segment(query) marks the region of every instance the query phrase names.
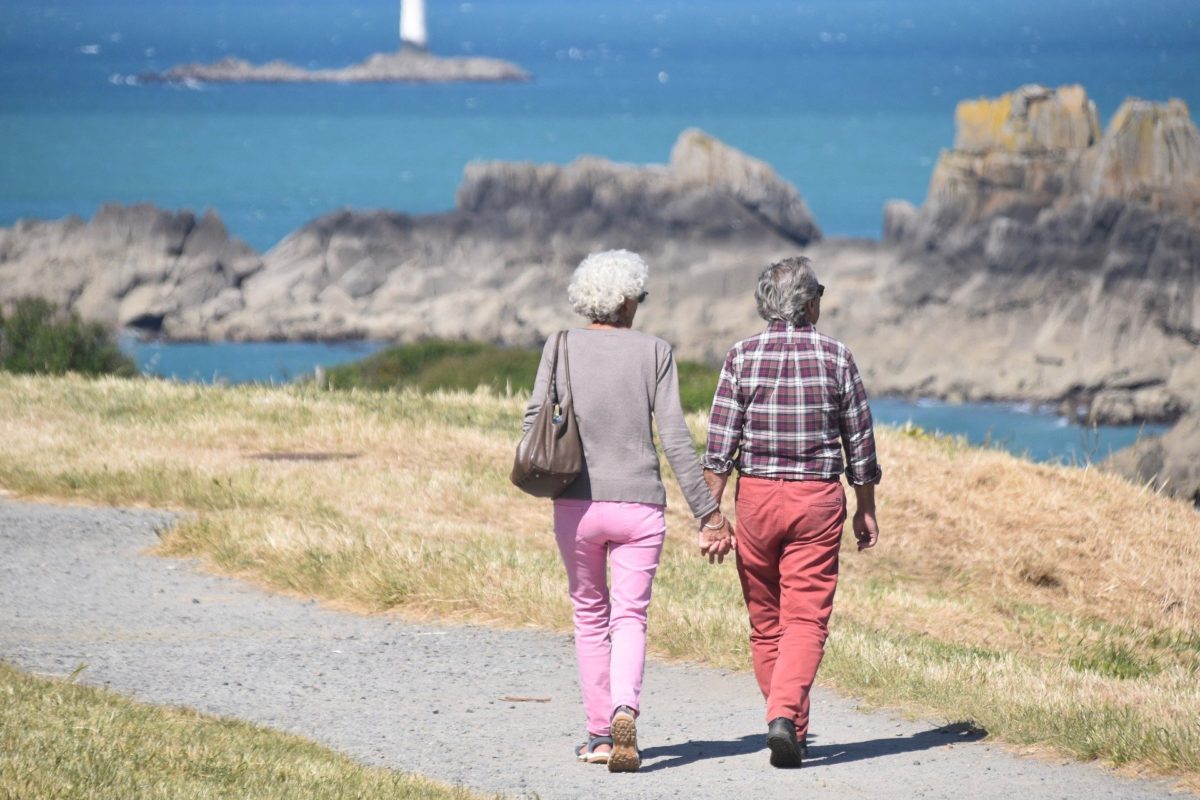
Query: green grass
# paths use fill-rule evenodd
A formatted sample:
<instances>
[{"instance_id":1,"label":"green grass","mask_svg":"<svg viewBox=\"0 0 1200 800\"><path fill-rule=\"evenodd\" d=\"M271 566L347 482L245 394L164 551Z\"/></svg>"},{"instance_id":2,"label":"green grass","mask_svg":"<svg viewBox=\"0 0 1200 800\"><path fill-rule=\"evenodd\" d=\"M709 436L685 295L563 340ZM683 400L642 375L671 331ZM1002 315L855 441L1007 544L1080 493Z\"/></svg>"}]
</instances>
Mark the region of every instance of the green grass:
<instances>
[{"instance_id":1,"label":"green grass","mask_svg":"<svg viewBox=\"0 0 1200 800\"><path fill-rule=\"evenodd\" d=\"M0 798L31 800L35 798L132 798L159 799L251 798L266 800L466 800L479 795L415 776L364 766L302 738L185 709L156 707L135 702L108 691L74 684L67 680L33 677L0 662Z\"/></svg>"},{"instance_id":2,"label":"green grass","mask_svg":"<svg viewBox=\"0 0 1200 800\"><path fill-rule=\"evenodd\" d=\"M502 348L478 342L430 340L417 343L390 347L359 361L330 368L327 373L328 385L340 389L360 388L371 389L412 388L424 392L446 389L472 390L481 385L498 392L528 388L533 385L540 354L527 350Z\"/></svg>"},{"instance_id":3,"label":"green grass","mask_svg":"<svg viewBox=\"0 0 1200 800\"><path fill-rule=\"evenodd\" d=\"M1082 653L1072 658L1070 663L1073 668L1080 671L1090 671L1104 676L1122 679L1144 678L1153 676L1162 671L1162 667L1152 654L1138 651L1124 643L1107 641L1088 648Z\"/></svg>"},{"instance_id":4,"label":"green grass","mask_svg":"<svg viewBox=\"0 0 1200 800\"><path fill-rule=\"evenodd\" d=\"M357 388L378 390L408 388L427 393L443 390L474 390L481 387L496 393L527 392L533 385L540 357L539 351L505 348L478 342L431 340L384 349L362 360L334 367L327 371L327 385L339 389ZM711 404L719 372L701 363L682 361L678 363L681 401L686 411L707 410Z\"/></svg>"},{"instance_id":5,"label":"green grass","mask_svg":"<svg viewBox=\"0 0 1200 800\"><path fill-rule=\"evenodd\" d=\"M681 404L686 412L702 411L707 413L711 406L720 371L706 365L688 361L677 361Z\"/></svg>"}]
</instances>

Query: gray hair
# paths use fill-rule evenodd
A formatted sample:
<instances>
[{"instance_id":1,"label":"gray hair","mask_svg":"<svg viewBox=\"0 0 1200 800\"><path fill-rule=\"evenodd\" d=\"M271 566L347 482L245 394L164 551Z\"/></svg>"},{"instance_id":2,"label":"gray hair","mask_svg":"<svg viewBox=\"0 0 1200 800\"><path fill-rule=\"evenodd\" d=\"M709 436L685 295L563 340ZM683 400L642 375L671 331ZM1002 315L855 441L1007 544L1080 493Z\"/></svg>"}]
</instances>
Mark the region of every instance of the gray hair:
<instances>
[{"instance_id":1,"label":"gray hair","mask_svg":"<svg viewBox=\"0 0 1200 800\"><path fill-rule=\"evenodd\" d=\"M773 263L760 274L755 295L758 312L765 321L780 320L799 325L805 321L805 304L818 296L819 284L809 258L802 256L795 256Z\"/></svg>"},{"instance_id":2,"label":"gray hair","mask_svg":"<svg viewBox=\"0 0 1200 800\"><path fill-rule=\"evenodd\" d=\"M619 313L626 299L638 297L644 289L648 273L648 266L638 254L625 250L611 250L589 255L579 264L572 277L568 290L568 299L575 311L593 322L610 323L619 322Z\"/></svg>"}]
</instances>

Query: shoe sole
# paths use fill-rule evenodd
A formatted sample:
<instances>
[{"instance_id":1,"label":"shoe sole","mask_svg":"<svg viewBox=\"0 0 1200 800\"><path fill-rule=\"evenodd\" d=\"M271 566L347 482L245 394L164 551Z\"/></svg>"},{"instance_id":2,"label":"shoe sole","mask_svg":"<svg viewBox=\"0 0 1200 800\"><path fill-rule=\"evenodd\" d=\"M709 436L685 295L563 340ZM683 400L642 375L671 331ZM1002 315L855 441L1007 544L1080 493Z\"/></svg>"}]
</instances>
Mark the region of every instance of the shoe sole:
<instances>
[{"instance_id":1,"label":"shoe sole","mask_svg":"<svg viewBox=\"0 0 1200 800\"><path fill-rule=\"evenodd\" d=\"M798 748L787 735L768 736L767 742L770 752L770 763L773 767L782 768L796 768L802 766L802 758Z\"/></svg>"},{"instance_id":2,"label":"shoe sole","mask_svg":"<svg viewBox=\"0 0 1200 800\"><path fill-rule=\"evenodd\" d=\"M613 719L611 733L614 743L608 759L608 771L613 772L636 772L640 767L640 757L637 750L636 723L634 718L627 714L618 714Z\"/></svg>"}]
</instances>

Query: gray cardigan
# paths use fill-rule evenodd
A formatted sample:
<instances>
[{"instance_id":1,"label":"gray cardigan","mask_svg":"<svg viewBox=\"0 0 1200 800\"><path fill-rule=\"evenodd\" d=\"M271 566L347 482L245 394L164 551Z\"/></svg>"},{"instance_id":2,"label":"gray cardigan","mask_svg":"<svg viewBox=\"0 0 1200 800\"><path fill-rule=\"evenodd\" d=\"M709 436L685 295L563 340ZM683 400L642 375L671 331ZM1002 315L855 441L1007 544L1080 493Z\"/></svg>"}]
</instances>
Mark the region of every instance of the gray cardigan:
<instances>
[{"instance_id":1,"label":"gray cardigan","mask_svg":"<svg viewBox=\"0 0 1200 800\"><path fill-rule=\"evenodd\" d=\"M717 502L705 484L680 404L677 371L670 345L663 340L632 329L572 329L567 335L570 387L585 457L583 473L560 497L565 498L666 504L666 496L652 434L652 420L657 422L661 443L694 516L701 517L717 508ZM547 391L549 367L557 336L551 336L544 348L531 398L524 417L524 429L528 431ZM568 379L561 358L558 367L559 396L564 393Z\"/></svg>"}]
</instances>

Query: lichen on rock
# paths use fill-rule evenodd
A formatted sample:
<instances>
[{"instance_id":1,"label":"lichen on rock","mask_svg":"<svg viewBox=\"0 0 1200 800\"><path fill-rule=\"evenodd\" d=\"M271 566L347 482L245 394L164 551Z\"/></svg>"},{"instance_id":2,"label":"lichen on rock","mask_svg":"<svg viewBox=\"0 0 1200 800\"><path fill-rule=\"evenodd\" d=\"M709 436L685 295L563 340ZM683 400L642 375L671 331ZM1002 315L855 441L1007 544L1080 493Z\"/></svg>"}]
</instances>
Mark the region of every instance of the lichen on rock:
<instances>
[{"instance_id":1,"label":"lichen on rock","mask_svg":"<svg viewBox=\"0 0 1200 800\"><path fill-rule=\"evenodd\" d=\"M1081 85L1073 85L1051 89L1031 83L996 99L983 98L959 103L956 112L955 150L979 153L1000 151L1021 154L1076 151L1088 148L1100 138L1100 128L1096 108Z\"/></svg>"}]
</instances>

